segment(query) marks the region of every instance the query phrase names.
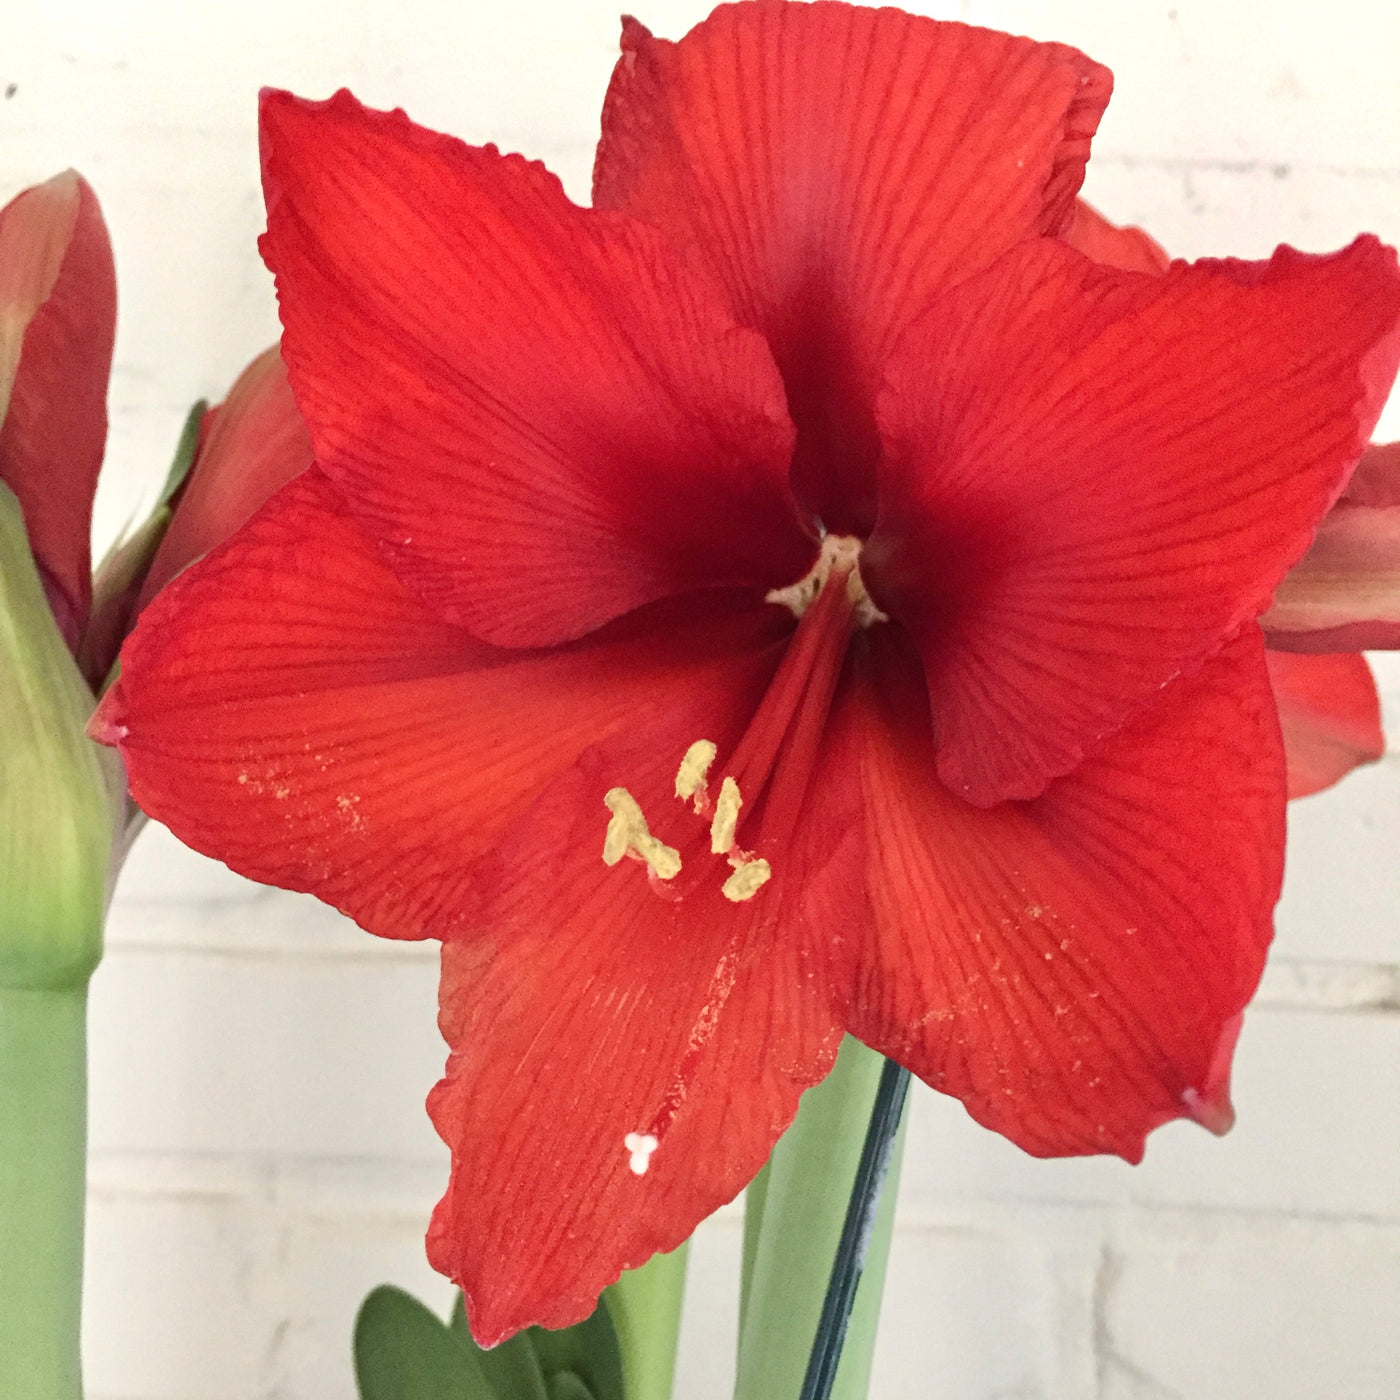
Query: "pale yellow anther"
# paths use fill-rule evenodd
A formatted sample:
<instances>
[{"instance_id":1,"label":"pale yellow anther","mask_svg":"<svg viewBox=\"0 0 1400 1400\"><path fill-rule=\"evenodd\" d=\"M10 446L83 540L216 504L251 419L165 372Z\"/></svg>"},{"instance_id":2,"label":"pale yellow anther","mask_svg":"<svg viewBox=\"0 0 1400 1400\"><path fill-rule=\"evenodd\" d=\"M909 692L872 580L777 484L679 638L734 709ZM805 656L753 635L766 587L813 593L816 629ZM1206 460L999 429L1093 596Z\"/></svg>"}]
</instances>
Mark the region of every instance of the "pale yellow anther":
<instances>
[{"instance_id":1,"label":"pale yellow anther","mask_svg":"<svg viewBox=\"0 0 1400 1400\"><path fill-rule=\"evenodd\" d=\"M764 858L756 858L738 865L722 887L722 894L732 902L743 902L752 898L762 886L771 879L772 873L770 863Z\"/></svg>"},{"instance_id":2,"label":"pale yellow anther","mask_svg":"<svg viewBox=\"0 0 1400 1400\"><path fill-rule=\"evenodd\" d=\"M681 858L678 852L650 834L648 825L638 803L626 789L618 787L605 793L604 803L613 814L607 828L602 856L606 865L615 865L626 855L631 854L645 862L652 872L662 880L672 879L681 869Z\"/></svg>"},{"instance_id":3,"label":"pale yellow anther","mask_svg":"<svg viewBox=\"0 0 1400 1400\"><path fill-rule=\"evenodd\" d=\"M691 744L683 757L675 782L675 794L678 799L688 799L704 791L708 770L717 753L716 745L712 741L701 739Z\"/></svg>"},{"instance_id":4,"label":"pale yellow anther","mask_svg":"<svg viewBox=\"0 0 1400 1400\"><path fill-rule=\"evenodd\" d=\"M738 817L742 804L742 797L734 777L726 776L722 783L711 825L711 851L715 854L727 854L734 845Z\"/></svg>"}]
</instances>

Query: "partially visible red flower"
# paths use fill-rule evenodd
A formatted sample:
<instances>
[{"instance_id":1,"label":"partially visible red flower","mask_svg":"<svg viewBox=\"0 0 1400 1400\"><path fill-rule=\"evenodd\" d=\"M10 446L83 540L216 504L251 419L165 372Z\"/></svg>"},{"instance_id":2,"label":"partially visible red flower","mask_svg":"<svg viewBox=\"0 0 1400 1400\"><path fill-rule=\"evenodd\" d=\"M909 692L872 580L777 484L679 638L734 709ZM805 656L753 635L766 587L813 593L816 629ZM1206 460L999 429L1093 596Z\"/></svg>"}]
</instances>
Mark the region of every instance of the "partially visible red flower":
<instances>
[{"instance_id":1,"label":"partially visible red flower","mask_svg":"<svg viewBox=\"0 0 1400 1400\"><path fill-rule=\"evenodd\" d=\"M1266 659L1281 726L1287 758L1288 796L1295 799L1329 788L1357 766L1378 760L1385 750L1378 694L1366 659L1358 652L1307 655L1268 649Z\"/></svg>"},{"instance_id":2,"label":"partially visible red flower","mask_svg":"<svg viewBox=\"0 0 1400 1400\"><path fill-rule=\"evenodd\" d=\"M32 550L57 623L71 650L77 649L91 604L90 540L92 504L107 433L106 399L115 329L116 286L110 241L97 199L82 177L71 170L18 195L0 211L0 479L19 498Z\"/></svg>"},{"instance_id":3,"label":"partially visible red flower","mask_svg":"<svg viewBox=\"0 0 1400 1400\"><path fill-rule=\"evenodd\" d=\"M1262 621L1289 762L1289 796L1304 796L1329 786L1358 765L1379 759L1386 749L1374 679L1361 650L1400 648L1400 444L1372 445L1363 456L1340 499L1321 524L1311 549L1284 579Z\"/></svg>"},{"instance_id":4,"label":"partially visible red flower","mask_svg":"<svg viewBox=\"0 0 1400 1400\"><path fill-rule=\"evenodd\" d=\"M176 574L242 525L268 497L311 465L310 439L292 396L277 344L257 356L243 371L222 404L202 412L192 459L148 521L109 553L94 582L94 605L78 657L94 688L100 688L141 608Z\"/></svg>"},{"instance_id":5,"label":"partially visible red flower","mask_svg":"<svg viewBox=\"0 0 1400 1400\"><path fill-rule=\"evenodd\" d=\"M1362 457L1346 489L1321 524L1309 553L1285 576L1268 611L1262 618L1272 687L1279 710L1287 760L1289 798L1307 796L1333 785L1357 766L1378 760L1385 751L1378 694L1362 649L1393 649L1400 645L1400 444L1370 447ZM1171 265L1167 253L1139 228L1116 226L1080 199L1066 240L1099 262L1124 269L1161 273Z\"/></svg>"},{"instance_id":6,"label":"partially visible red flower","mask_svg":"<svg viewBox=\"0 0 1400 1400\"><path fill-rule=\"evenodd\" d=\"M1362 457L1342 496L1323 522L1307 555L1284 579L1262 621L1269 647L1296 652L1314 653L1400 648L1400 444L1372 445Z\"/></svg>"},{"instance_id":7,"label":"partially visible red flower","mask_svg":"<svg viewBox=\"0 0 1400 1400\"><path fill-rule=\"evenodd\" d=\"M575 208L543 167L437 135L339 95L322 104L271 93L262 104L264 179L291 381L318 463L154 601L133 636L94 732L123 748L137 799L187 841L257 879L317 893L383 936L443 939L441 1025L452 1055L428 1107L453 1153L452 1177L429 1232L430 1258L464 1286L474 1332L487 1345L529 1322L572 1323L620 1269L676 1244L751 1178L847 1031L902 1062L1032 1153L1141 1152L1147 1131L1182 1114L1226 1127L1229 1054L1262 965L1281 875L1285 768L1257 619L1360 456L1400 357L1400 278L1394 253L1366 237L1333 256L1175 264L1159 275L1099 265L1067 244L1089 142L1109 93L1109 74L1073 50L841 3L726 5L676 45L629 21L604 112L592 210Z\"/></svg>"},{"instance_id":8,"label":"partially visible red flower","mask_svg":"<svg viewBox=\"0 0 1400 1400\"><path fill-rule=\"evenodd\" d=\"M243 371L222 403L205 413L198 448L186 481L175 498L173 516L142 583L137 607L142 609L169 580L243 525L272 494L312 465L311 445L306 426L296 407L278 345L273 345L256 357Z\"/></svg>"},{"instance_id":9,"label":"partially visible red flower","mask_svg":"<svg viewBox=\"0 0 1400 1400\"><path fill-rule=\"evenodd\" d=\"M1164 273L1170 265L1170 257L1161 246L1139 227L1114 225L1084 200L1078 199L1071 222L1063 237L1065 241L1098 263L1124 270L1156 274Z\"/></svg>"}]
</instances>

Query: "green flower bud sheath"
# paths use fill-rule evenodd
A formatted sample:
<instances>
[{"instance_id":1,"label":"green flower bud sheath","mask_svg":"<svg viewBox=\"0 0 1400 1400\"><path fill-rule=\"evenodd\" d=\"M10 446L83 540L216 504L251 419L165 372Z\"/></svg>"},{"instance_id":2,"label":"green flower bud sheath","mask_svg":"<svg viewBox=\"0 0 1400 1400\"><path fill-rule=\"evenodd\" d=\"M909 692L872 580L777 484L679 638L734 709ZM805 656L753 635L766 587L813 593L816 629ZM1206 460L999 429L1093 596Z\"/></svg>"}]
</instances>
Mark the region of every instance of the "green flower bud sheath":
<instances>
[{"instance_id":1,"label":"green flower bud sheath","mask_svg":"<svg viewBox=\"0 0 1400 1400\"><path fill-rule=\"evenodd\" d=\"M0 823L0 1395L36 1400L73 1400L81 1394L79 1351L86 1137L85 1012L88 980L101 955L103 921L120 806L120 772L83 734L94 701L51 617L33 562L15 495L0 485Z\"/></svg>"}]
</instances>

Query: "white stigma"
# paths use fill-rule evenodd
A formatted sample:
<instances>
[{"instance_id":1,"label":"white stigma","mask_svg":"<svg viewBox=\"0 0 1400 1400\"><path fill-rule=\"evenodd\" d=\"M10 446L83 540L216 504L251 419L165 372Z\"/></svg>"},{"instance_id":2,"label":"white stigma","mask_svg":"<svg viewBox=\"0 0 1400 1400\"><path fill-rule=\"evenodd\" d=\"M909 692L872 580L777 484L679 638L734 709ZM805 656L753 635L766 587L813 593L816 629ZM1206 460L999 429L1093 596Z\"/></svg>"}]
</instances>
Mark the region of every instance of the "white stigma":
<instances>
[{"instance_id":1,"label":"white stigma","mask_svg":"<svg viewBox=\"0 0 1400 1400\"><path fill-rule=\"evenodd\" d=\"M605 804L613 814L606 831L602 857L606 865L614 866L626 855L632 855L645 863L658 879L670 880L682 870L680 853L652 836L645 818L637 802L624 787L608 790L604 798Z\"/></svg>"},{"instance_id":2,"label":"white stigma","mask_svg":"<svg viewBox=\"0 0 1400 1400\"><path fill-rule=\"evenodd\" d=\"M651 1156L658 1147L658 1139L651 1134L629 1133L624 1136L624 1146L629 1154L629 1167L633 1174L640 1176L647 1172Z\"/></svg>"},{"instance_id":3,"label":"white stigma","mask_svg":"<svg viewBox=\"0 0 1400 1400\"><path fill-rule=\"evenodd\" d=\"M818 558L807 575L796 583L783 588L770 590L765 596L766 602L788 607L799 620L823 589L833 571L845 574L847 594L857 626L867 627L890 619L874 603L864 585L858 564L863 542L855 537L829 534L823 537Z\"/></svg>"}]
</instances>

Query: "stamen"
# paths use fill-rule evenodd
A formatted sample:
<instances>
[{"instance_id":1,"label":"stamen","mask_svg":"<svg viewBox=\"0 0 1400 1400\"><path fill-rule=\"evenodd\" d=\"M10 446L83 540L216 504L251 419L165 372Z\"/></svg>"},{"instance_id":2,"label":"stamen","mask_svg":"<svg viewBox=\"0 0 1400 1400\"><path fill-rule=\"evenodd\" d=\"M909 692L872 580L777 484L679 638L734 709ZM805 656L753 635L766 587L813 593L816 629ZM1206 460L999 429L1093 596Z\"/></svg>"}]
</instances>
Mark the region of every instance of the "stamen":
<instances>
[{"instance_id":1,"label":"stamen","mask_svg":"<svg viewBox=\"0 0 1400 1400\"><path fill-rule=\"evenodd\" d=\"M637 802L624 787L608 790L604 798L605 804L613 814L606 831L602 858L607 865L614 866L626 855L630 854L645 862L654 875L663 880L670 880L681 871L681 858L678 852L651 835L645 818Z\"/></svg>"},{"instance_id":2,"label":"stamen","mask_svg":"<svg viewBox=\"0 0 1400 1400\"><path fill-rule=\"evenodd\" d=\"M721 893L732 902L744 902L754 897L758 890L772 878L772 871L769 862L761 857L740 862L722 887Z\"/></svg>"},{"instance_id":3,"label":"stamen","mask_svg":"<svg viewBox=\"0 0 1400 1400\"><path fill-rule=\"evenodd\" d=\"M648 1169L650 1156L658 1148L658 1138L651 1134L629 1133L624 1136L624 1147L630 1153L629 1166L631 1171L638 1176L644 1175Z\"/></svg>"},{"instance_id":4,"label":"stamen","mask_svg":"<svg viewBox=\"0 0 1400 1400\"><path fill-rule=\"evenodd\" d=\"M683 800L695 797L695 809L698 815L707 799L707 772L717 753L716 745L712 741L701 739L691 744L683 757L675 782L675 796Z\"/></svg>"},{"instance_id":5,"label":"stamen","mask_svg":"<svg viewBox=\"0 0 1400 1400\"><path fill-rule=\"evenodd\" d=\"M732 776L727 776L723 779L711 826L711 851L715 854L727 854L734 845L738 817L743 801L738 785Z\"/></svg>"}]
</instances>

